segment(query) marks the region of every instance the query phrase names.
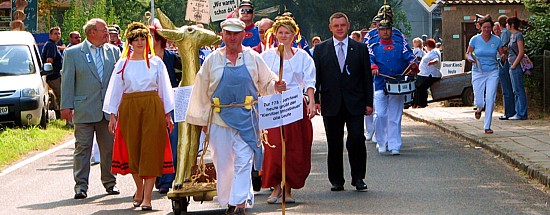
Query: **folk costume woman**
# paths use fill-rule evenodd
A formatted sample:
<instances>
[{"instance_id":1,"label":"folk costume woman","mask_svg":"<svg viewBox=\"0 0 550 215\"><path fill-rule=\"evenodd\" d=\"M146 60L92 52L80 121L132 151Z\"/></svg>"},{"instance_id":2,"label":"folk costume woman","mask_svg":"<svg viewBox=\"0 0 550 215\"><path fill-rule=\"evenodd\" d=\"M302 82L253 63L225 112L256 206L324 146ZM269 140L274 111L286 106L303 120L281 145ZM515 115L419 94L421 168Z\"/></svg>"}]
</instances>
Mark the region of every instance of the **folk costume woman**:
<instances>
[{"instance_id":1,"label":"folk costume woman","mask_svg":"<svg viewBox=\"0 0 550 215\"><path fill-rule=\"evenodd\" d=\"M303 119L290 124L283 126L286 145L286 156L287 160L286 164L286 191L285 189L286 202L291 203L295 202L291 195L291 189L299 189L303 187L311 169L311 147L313 139L313 133L311 120L315 115L315 103L314 99L315 83L315 65L313 60L305 50L292 47L293 40L298 31L298 27L294 21L288 17L284 17L277 20L273 25L272 29L280 45L284 44L283 67L283 78L287 83L287 88L294 88L298 87L302 92L306 93L309 100L309 104L304 100ZM269 196L267 202L271 204L281 200L282 189L280 185L282 180L282 163L281 159L282 153L281 138L279 128L273 128L268 130L268 141L275 148L265 147L265 151L262 176L262 188L274 187L273 193ZM277 48L272 48L262 53L261 56L268 65L273 73L277 74L279 69L281 56L278 52Z\"/></svg>"},{"instance_id":2,"label":"folk costume woman","mask_svg":"<svg viewBox=\"0 0 550 215\"><path fill-rule=\"evenodd\" d=\"M116 64L107 90L103 111L110 114L109 130L115 134L112 172L124 175L130 172L136 185L136 191L132 201L135 208L141 206L143 210L151 210L151 196L156 177L165 174L174 172L167 128L171 131L174 127L170 113L174 108L174 100L170 80L163 61L158 57L154 55L149 29L142 23L134 22L129 24L125 34L127 39L122 57ZM133 47L133 52L129 52L129 45Z\"/></svg>"}]
</instances>

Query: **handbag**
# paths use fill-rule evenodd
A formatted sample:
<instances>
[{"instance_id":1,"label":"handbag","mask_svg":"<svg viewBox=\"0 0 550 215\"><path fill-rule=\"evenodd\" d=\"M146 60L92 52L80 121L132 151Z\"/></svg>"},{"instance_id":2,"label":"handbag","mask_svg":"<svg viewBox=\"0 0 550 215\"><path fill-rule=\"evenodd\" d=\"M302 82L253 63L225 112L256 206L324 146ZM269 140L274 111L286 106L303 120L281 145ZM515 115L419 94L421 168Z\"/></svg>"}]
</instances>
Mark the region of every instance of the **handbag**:
<instances>
[{"instance_id":1,"label":"handbag","mask_svg":"<svg viewBox=\"0 0 550 215\"><path fill-rule=\"evenodd\" d=\"M524 54L522 59L520 61L520 65L522 70L525 76L526 75L532 75L532 71L534 66L531 60L528 56L527 54ZM516 57L518 55L516 51L514 49L510 49L515 53Z\"/></svg>"}]
</instances>

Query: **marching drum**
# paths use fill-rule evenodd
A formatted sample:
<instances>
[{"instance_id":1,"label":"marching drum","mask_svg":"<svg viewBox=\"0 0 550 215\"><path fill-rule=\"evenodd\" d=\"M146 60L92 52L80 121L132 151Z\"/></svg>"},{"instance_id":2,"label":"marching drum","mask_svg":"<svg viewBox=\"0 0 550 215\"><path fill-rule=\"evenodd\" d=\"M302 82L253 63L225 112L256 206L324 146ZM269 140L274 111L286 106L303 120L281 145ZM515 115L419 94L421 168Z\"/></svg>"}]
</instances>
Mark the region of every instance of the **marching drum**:
<instances>
[{"instance_id":1,"label":"marching drum","mask_svg":"<svg viewBox=\"0 0 550 215\"><path fill-rule=\"evenodd\" d=\"M404 94L404 103L405 105L410 104L413 102L413 93L407 93L409 94Z\"/></svg>"},{"instance_id":2,"label":"marching drum","mask_svg":"<svg viewBox=\"0 0 550 215\"><path fill-rule=\"evenodd\" d=\"M415 78L411 76L406 76L402 77L397 77L397 79L392 79L386 78L385 87L385 89L388 94L397 95L408 94L412 94L415 90ZM408 96L412 98L412 95Z\"/></svg>"}]
</instances>

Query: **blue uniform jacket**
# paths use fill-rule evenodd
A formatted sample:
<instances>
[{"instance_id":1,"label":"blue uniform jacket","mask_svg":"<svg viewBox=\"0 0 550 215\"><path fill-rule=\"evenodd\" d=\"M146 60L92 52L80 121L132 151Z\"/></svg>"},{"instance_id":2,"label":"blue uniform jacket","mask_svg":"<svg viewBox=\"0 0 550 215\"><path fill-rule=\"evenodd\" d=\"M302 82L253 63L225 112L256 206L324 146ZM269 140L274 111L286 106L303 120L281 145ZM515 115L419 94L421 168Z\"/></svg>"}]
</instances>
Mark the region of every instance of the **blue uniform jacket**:
<instances>
[{"instance_id":1,"label":"blue uniform jacket","mask_svg":"<svg viewBox=\"0 0 550 215\"><path fill-rule=\"evenodd\" d=\"M398 75L402 74L403 72L411 62L414 62L415 58L411 51L405 47L403 43L396 41L392 41L388 43L380 42L381 41L371 44L369 47L369 53L371 64L372 69L378 68L379 72L383 74L391 76ZM385 83L385 77L379 75L374 77L375 86L375 90L383 90Z\"/></svg>"}]
</instances>

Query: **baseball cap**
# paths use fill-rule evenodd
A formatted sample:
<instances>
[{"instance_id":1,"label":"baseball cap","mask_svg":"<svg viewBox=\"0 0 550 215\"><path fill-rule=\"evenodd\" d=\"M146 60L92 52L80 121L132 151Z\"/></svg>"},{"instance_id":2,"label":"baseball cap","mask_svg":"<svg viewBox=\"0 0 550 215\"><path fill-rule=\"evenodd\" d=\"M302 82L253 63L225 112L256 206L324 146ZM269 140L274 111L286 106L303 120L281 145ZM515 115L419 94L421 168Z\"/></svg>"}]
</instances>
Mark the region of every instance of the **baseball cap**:
<instances>
[{"instance_id":1,"label":"baseball cap","mask_svg":"<svg viewBox=\"0 0 550 215\"><path fill-rule=\"evenodd\" d=\"M254 7L250 0L242 0L239 6L239 8L243 6L250 6L251 8L255 8Z\"/></svg>"},{"instance_id":2,"label":"baseball cap","mask_svg":"<svg viewBox=\"0 0 550 215\"><path fill-rule=\"evenodd\" d=\"M245 27L245 23L240 20L241 19L235 18L229 18L222 22L221 23L221 28L224 30L233 32L237 32L244 31Z\"/></svg>"}]
</instances>

